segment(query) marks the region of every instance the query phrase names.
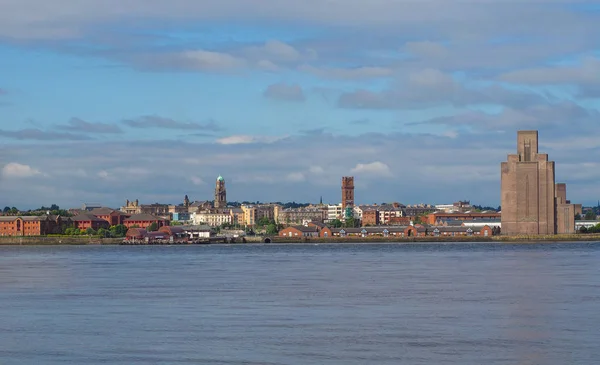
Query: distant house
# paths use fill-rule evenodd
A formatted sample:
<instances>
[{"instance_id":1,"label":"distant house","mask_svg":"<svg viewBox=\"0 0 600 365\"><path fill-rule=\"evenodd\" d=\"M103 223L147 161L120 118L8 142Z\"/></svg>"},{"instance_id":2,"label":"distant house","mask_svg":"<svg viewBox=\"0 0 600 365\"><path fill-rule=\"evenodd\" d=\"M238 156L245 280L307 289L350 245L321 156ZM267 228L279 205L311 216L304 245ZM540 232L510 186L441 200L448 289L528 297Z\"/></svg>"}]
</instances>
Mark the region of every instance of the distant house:
<instances>
[{"instance_id":1,"label":"distant house","mask_svg":"<svg viewBox=\"0 0 600 365\"><path fill-rule=\"evenodd\" d=\"M169 221L165 219L153 215L147 214L134 214L128 218L124 219L123 223L127 228L131 228L134 226L141 228L147 229L149 227L155 222L158 228L169 225Z\"/></svg>"},{"instance_id":2,"label":"distant house","mask_svg":"<svg viewBox=\"0 0 600 365\"><path fill-rule=\"evenodd\" d=\"M213 231L211 227L206 225L197 225L193 226L180 226L179 228L183 229L184 233L188 236L189 239L193 240L203 238L209 238L213 235Z\"/></svg>"},{"instance_id":3,"label":"distant house","mask_svg":"<svg viewBox=\"0 0 600 365\"><path fill-rule=\"evenodd\" d=\"M99 208L95 208L90 211L90 214L107 221L111 227L112 226L123 224L124 218L125 220L127 216L120 211L104 207Z\"/></svg>"},{"instance_id":4,"label":"distant house","mask_svg":"<svg viewBox=\"0 0 600 365\"><path fill-rule=\"evenodd\" d=\"M73 223L74 227L84 231L90 228L97 230L100 228L109 228L110 225L109 222L92 214L82 213L70 218Z\"/></svg>"},{"instance_id":5,"label":"distant house","mask_svg":"<svg viewBox=\"0 0 600 365\"><path fill-rule=\"evenodd\" d=\"M300 225L298 226L292 226L282 229L279 233L279 237L294 237L298 238L303 237L318 237L321 230L318 226L308 226Z\"/></svg>"},{"instance_id":6,"label":"distant house","mask_svg":"<svg viewBox=\"0 0 600 365\"><path fill-rule=\"evenodd\" d=\"M146 238L148 234L148 233L145 229L141 228L130 228L126 233L126 239L129 240L134 240L134 239L138 240L142 240Z\"/></svg>"},{"instance_id":7,"label":"distant house","mask_svg":"<svg viewBox=\"0 0 600 365\"><path fill-rule=\"evenodd\" d=\"M164 226L159 229L159 232L166 234L169 238L172 237L175 239L178 239L187 238L188 236L185 231L181 226Z\"/></svg>"}]
</instances>

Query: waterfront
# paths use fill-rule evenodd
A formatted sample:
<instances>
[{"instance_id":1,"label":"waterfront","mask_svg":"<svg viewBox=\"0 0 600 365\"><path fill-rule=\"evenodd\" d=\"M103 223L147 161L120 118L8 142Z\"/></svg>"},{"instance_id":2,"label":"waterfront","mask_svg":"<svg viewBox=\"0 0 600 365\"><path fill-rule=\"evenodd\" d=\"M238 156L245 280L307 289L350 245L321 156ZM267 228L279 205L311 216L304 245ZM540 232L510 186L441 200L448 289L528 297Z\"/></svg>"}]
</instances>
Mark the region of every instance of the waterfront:
<instances>
[{"instance_id":1,"label":"waterfront","mask_svg":"<svg viewBox=\"0 0 600 365\"><path fill-rule=\"evenodd\" d=\"M295 245L143 246L139 247L97 246L0 247L0 362L4 364L145 364L152 363L229 364L513 364L596 364L600 361L598 304L600 300L600 245L596 243L535 244L525 245L497 244L433 244Z\"/></svg>"}]
</instances>

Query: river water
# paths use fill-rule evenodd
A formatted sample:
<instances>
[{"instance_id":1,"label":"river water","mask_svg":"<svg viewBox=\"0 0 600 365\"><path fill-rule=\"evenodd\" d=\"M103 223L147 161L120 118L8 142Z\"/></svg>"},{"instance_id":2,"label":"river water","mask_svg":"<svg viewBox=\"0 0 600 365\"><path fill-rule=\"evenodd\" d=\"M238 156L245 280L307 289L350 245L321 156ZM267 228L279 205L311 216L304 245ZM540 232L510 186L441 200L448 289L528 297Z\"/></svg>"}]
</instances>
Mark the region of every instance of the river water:
<instances>
[{"instance_id":1,"label":"river water","mask_svg":"<svg viewBox=\"0 0 600 365\"><path fill-rule=\"evenodd\" d=\"M600 365L600 244L569 243L565 244L450 244L280 245L136 247L114 246L0 247L0 365L47 364L340 364L447 364L474 365L489 364Z\"/></svg>"}]
</instances>

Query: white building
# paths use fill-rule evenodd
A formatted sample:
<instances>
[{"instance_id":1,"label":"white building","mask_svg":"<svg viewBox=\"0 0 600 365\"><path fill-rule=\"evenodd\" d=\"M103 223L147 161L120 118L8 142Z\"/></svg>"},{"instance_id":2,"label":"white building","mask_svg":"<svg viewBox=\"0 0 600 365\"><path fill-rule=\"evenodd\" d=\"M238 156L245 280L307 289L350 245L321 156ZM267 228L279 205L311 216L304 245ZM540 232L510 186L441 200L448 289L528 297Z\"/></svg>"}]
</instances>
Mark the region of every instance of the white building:
<instances>
[{"instance_id":1,"label":"white building","mask_svg":"<svg viewBox=\"0 0 600 365\"><path fill-rule=\"evenodd\" d=\"M342 204L337 204L339 205L328 205L327 214L327 220L330 222L334 220L339 219L341 220L343 217Z\"/></svg>"},{"instance_id":2,"label":"white building","mask_svg":"<svg viewBox=\"0 0 600 365\"><path fill-rule=\"evenodd\" d=\"M229 213L224 213L202 212L193 213L191 217L193 224L198 225L202 225L204 224L213 227L221 226L223 224L232 224L233 220L233 216Z\"/></svg>"}]
</instances>

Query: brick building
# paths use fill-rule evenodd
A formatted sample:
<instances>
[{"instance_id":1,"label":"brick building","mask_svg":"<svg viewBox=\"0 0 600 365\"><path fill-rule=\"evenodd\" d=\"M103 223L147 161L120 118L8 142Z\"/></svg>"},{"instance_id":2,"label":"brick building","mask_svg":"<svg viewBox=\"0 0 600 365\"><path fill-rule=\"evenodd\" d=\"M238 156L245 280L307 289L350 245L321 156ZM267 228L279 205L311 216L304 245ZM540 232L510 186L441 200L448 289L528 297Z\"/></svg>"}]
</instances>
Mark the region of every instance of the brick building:
<instances>
[{"instance_id":1,"label":"brick building","mask_svg":"<svg viewBox=\"0 0 600 365\"><path fill-rule=\"evenodd\" d=\"M424 218L424 223L431 225L441 224L444 220L459 221L463 221L488 220L496 220L501 218L501 213L495 212L466 213L460 213L456 212L454 213L436 212L426 215Z\"/></svg>"},{"instance_id":2,"label":"brick building","mask_svg":"<svg viewBox=\"0 0 600 365\"><path fill-rule=\"evenodd\" d=\"M128 217L123 213L123 212L109 208L105 207L97 208L92 209L89 213L95 216L108 222L110 226L113 226L123 224L124 219Z\"/></svg>"},{"instance_id":3,"label":"brick building","mask_svg":"<svg viewBox=\"0 0 600 365\"><path fill-rule=\"evenodd\" d=\"M300 225L298 226L292 226L282 229L279 233L279 237L293 237L297 238L306 237L319 237L321 230L318 226L308 226Z\"/></svg>"},{"instance_id":4,"label":"brick building","mask_svg":"<svg viewBox=\"0 0 600 365\"><path fill-rule=\"evenodd\" d=\"M0 236L38 236L52 234L60 234L66 226L70 224L70 218L64 218L59 216L49 215L45 215L41 216L0 216Z\"/></svg>"},{"instance_id":5,"label":"brick building","mask_svg":"<svg viewBox=\"0 0 600 365\"><path fill-rule=\"evenodd\" d=\"M101 228L109 228L110 224L107 220L100 218L90 213L82 213L70 218L74 227L84 231L90 228L97 230Z\"/></svg>"},{"instance_id":6,"label":"brick building","mask_svg":"<svg viewBox=\"0 0 600 365\"><path fill-rule=\"evenodd\" d=\"M555 161L549 161L547 154L538 153L538 131L517 131L517 154L509 154L506 162L501 162L501 178L502 234L509 235L525 234L529 235L567 233L575 233L575 207L566 198L566 184L555 184Z\"/></svg>"},{"instance_id":7,"label":"brick building","mask_svg":"<svg viewBox=\"0 0 600 365\"><path fill-rule=\"evenodd\" d=\"M354 194L354 177L350 177L346 176L347 177L342 177L342 184L341 188L342 192L342 215L343 219L351 218L354 215L351 213L354 206L355 197Z\"/></svg>"},{"instance_id":8,"label":"brick building","mask_svg":"<svg viewBox=\"0 0 600 365\"><path fill-rule=\"evenodd\" d=\"M361 207L362 213L362 225L365 226L375 226L380 224L380 215L378 209L375 207Z\"/></svg>"},{"instance_id":9,"label":"brick building","mask_svg":"<svg viewBox=\"0 0 600 365\"><path fill-rule=\"evenodd\" d=\"M157 229L161 227L169 225L169 221L165 219L153 215L147 214L136 214L125 219L123 224L128 228L132 228L134 225L138 228L142 228L146 229L152 225L152 223L156 223Z\"/></svg>"}]
</instances>

